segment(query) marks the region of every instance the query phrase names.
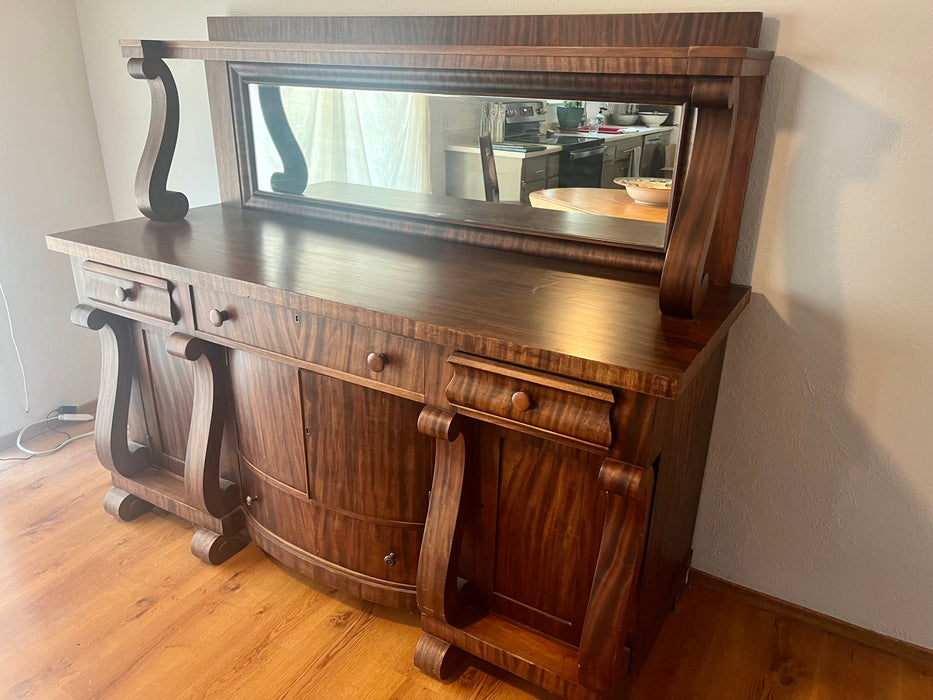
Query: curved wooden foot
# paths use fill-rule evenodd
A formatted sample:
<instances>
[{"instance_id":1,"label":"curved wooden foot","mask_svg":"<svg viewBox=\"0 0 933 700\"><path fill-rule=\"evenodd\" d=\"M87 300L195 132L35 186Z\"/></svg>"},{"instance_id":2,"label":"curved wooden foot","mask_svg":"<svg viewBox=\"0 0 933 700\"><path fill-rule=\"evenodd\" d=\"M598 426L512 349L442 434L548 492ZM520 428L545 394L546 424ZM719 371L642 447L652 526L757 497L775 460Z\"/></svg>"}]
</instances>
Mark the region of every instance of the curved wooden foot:
<instances>
[{"instance_id":1,"label":"curved wooden foot","mask_svg":"<svg viewBox=\"0 0 933 700\"><path fill-rule=\"evenodd\" d=\"M118 520L126 522L132 521L153 508L153 505L119 488L114 487L110 490L104 498L103 507L106 512Z\"/></svg>"},{"instance_id":2,"label":"curved wooden foot","mask_svg":"<svg viewBox=\"0 0 933 700\"><path fill-rule=\"evenodd\" d=\"M190 547L192 554L209 564L216 565L222 563L241 550L249 543L248 537L228 537L214 532L205 528L199 528L192 538Z\"/></svg>"},{"instance_id":3,"label":"curved wooden foot","mask_svg":"<svg viewBox=\"0 0 933 700\"><path fill-rule=\"evenodd\" d=\"M418 642L414 654L414 664L420 671L438 680L445 680L452 675L466 655L462 650L431 634L424 632Z\"/></svg>"}]
</instances>

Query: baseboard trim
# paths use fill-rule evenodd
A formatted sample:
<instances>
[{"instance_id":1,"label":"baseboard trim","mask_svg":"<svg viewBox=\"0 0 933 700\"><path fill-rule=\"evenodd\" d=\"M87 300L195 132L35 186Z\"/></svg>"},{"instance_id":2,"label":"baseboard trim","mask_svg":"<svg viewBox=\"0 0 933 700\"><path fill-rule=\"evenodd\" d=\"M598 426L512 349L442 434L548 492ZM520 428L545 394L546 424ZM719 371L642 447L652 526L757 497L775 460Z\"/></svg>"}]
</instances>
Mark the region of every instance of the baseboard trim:
<instances>
[{"instance_id":1,"label":"baseboard trim","mask_svg":"<svg viewBox=\"0 0 933 700\"><path fill-rule=\"evenodd\" d=\"M22 429L0 436L0 451L6 450L15 447L16 443L16 439ZM92 415L96 415L97 405L98 400L95 398L76 407L78 413L88 413ZM75 425L73 422L71 425Z\"/></svg>"},{"instance_id":2,"label":"baseboard trim","mask_svg":"<svg viewBox=\"0 0 933 700\"><path fill-rule=\"evenodd\" d=\"M803 607L692 568L689 571L688 586L702 587L722 593L774 614L803 622L874 649L885 652L926 669L933 670L933 650L885 635Z\"/></svg>"}]
</instances>

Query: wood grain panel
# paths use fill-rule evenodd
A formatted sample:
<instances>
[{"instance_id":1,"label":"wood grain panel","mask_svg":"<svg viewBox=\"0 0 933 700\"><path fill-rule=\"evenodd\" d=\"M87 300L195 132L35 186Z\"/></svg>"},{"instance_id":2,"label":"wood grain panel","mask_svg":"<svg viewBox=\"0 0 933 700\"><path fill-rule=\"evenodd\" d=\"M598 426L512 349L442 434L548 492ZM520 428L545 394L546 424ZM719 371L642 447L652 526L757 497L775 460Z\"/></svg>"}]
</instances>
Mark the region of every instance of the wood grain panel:
<instances>
[{"instance_id":1,"label":"wood grain panel","mask_svg":"<svg viewBox=\"0 0 933 700\"><path fill-rule=\"evenodd\" d=\"M297 369L249 353L230 350L228 354L230 389L237 429L239 451L252 465L273 478L307 495L308 481L301 416L300 386Z\"/></svg>"},{"instance_id":2,"label":"wood grain panel","mask_svg":"<svg viewBox=\"0 0 933 700\"><path fill-rule=\"evenodd\" d=\"M492 608L497 611L554 637L573 644L578 644L595 563L594 543L598 543L603 520L598 516L604 506L598 495L597 478L601 461L596 455L507 431L493 431L485 440L498 433L499 445L497 517L495 540L495 576Z\"/></svg>"},{"instance_id":3,"label":"wood grain panel","mask_svg":"<svg viewBox=\"0 0 933 700\"><path fill-rule=\"evenodd\" d=\"M398 397L311 372L301 371L302 403L307 434L306 438L308 471L311 497L323 505L375 518L424 524L433 469L434 447L430 438L417 432L417 423L421 405Z\"/></svg>"},{"instance_id":4,"label":"wood grain panel","mask_svg":"<svg viewBox=\"0 0 933 700\"><path fill-rule=\"evenodd\" d=\"M448 361L454 366L454 376L446 390L447 398L452 404L556 433L560 433L596 446L606 447L613 441L609 417L613 402L613 392L607 388L547 375L543 373L454 352Z\"/></svg>"},{"instance_id":5,"label":"wood grain panel","mask_svg":"<svg viewBox=\"0 0 933 700\"><path fill-rule=\"evenodd\" d=\"M233 340L377 382L421 393L424 386L424 351L421 342L291 309L237 297L223 292L194 288L192 292L196 327L203 333L220 338ZM370 353L385 355L385 368L375 372L366 362ZM220 326L216 326L211 317L212 312L222 313L225 317Z\"/></svg>"},{"instance_id":6,"label":"wood grain panel","mask_svg":"<svg viewBox=\"0 0 933 700\"><path fill-rule=\"evenodd\" d=\"M84 294L96 305L111 309L119 314L151 322L172 325L179 319L179 313L172 302L171 293L172 285L166 280L145 275L128 270L99 264L92 261L87 261L82 265Z\"/></svg>"},{"instance_id":7,"label":"wood grain panel","mask_svg":"<svg viewBox=\"0 0 933 700\"><path fill-rule=\"evenodd\" d=\"M140 370L148 372L148 384L152 389L155 411L153 416L146 415L149 432L157 431L162 452L162 459L156 458L163 467L183 477L194 396L194 383L191 364L169 354L166 347L166 336L156 330L142 327L141 334L145 347L146 364Z\"/></svg>"},{"instance_id":8,"label":"wood grain panel","mask_svg":"<svg viewBox=\"0 0 933 700\"><path fill-rule=\"evenodd\" d=\"M246 508L247 516L310 557L319 559L346 570L347 576L357 575L364 579L373 579L389 583L410 585L413 593L422 531L420 527L394 527L356 518L324 507L312 500L301 499L272 485L252 472L248 465L241 462L242 493L251 497L251 505ZM390 565L385 559L390 554L395 554Z\"/></svg>"},{"instance_id":9,"label":"wood grain panel","mask_svg":"<svg viewBox=\"0 0 933 700\"><path fill-rule=\"evenodd\" d=\"M762 14L750 12L729 13L630 14L415 17L208 17L208 34L211 40L365 44L488 45L507 46L627 46L631 47L721 45L755 46L758 42Z\"/></svg>"}]
</instances>

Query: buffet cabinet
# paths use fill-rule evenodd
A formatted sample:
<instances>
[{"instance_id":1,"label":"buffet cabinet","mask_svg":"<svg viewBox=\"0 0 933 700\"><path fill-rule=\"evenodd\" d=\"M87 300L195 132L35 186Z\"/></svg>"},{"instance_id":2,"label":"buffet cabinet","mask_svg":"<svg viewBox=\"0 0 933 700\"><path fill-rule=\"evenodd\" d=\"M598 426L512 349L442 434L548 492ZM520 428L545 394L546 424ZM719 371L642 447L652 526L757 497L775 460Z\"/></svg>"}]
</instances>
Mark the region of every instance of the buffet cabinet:
<instances>
[{"instance_id":1,"label":"buffet cabinet","mask_svg":"<svg viewBox=\"0 0 933 700\"><path fill-rule=\"evenodd\" d=\"M131 76L149 83L153 116L134 191L143 217L51 235L47 246L70 257L79 299L71 320L101 336L102 366L95 439L97 454L113 479L103 507L119 520L133 520L158 506L196 525L190 551L217 566L253 541L272 557L316 580L372 602L420 612L423 632L413 658L423 672L445 679L465 651L570 700L624 697L685 582L728 333L749 301L750 289L730 281L763 83L772 54L755 48L762 16L750 12L709 14L552 17L349 18L210 18L211 42L122 41ZM526 95L530 84L540 95L686 105L667 223L558 212L338 182L308 182L308 160L286 119L282 94L290 86L479 94ZM166 189L179 120L177 93L165 59L205 60L223 204L191 209L184 195ZM255 141L260 112L283 171L259 178Z\"/></svg>"}]
</instances>

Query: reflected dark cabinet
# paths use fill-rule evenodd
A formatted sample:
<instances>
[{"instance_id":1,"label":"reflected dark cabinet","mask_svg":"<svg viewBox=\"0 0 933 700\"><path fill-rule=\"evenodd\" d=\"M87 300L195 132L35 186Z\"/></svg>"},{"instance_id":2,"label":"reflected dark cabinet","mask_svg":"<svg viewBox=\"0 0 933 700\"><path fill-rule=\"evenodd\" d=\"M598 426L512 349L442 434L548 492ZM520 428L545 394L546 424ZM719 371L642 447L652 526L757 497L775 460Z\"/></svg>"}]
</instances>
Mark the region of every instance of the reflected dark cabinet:
<instances>
[{"instance_id":1,"label":"reflected dark cabinet","mask_svg":"<svg viewBox=\"0 0 933 700\"><path fill-rule=\"evenodd\" d=\"M684 585L728 331L748 302L749 289L728 282L763 80L771 54L755 49L761 17L750 13L549 18L211 18L211 42L123 42L136 76L152 81L155 110L148 153L141 162L141 208L151 219L177 219L179 198L163 189L177 124L171 77L162 59L206 59L224 204L195 208L180 222L126 221L49 236L49 248L71 256L79 300L72 320L100 334L103 366L95 447L114 484L104 507L120 520L132 520L157 505L197 525L191 551L219 565L251 541L288 566L363 599L420 612L423 635L413 654L419 669L441 678L449 673L458 654L466 651L568 699L623 696ZM572 87L588 98L615 92L631 101L684 102L694 137L678 153L669 241L663 252L639 244L640 222L597 222L568 215L541 219L526 206L406 196L323 184L341 197L325 201L282 191L274 195L252 189L235 81L257 68L278 71L285 84L443 86L469 94L484 85L518 93L526 83L555 97ZM263 118L282 121L279 93L267 89ZM282 182L302 182L301 165L283 158ZM619 47L605 38L607 25L626 42ZM630 238L624 244L602 233L614 230Z\"/></svg>"}]
</instances>

